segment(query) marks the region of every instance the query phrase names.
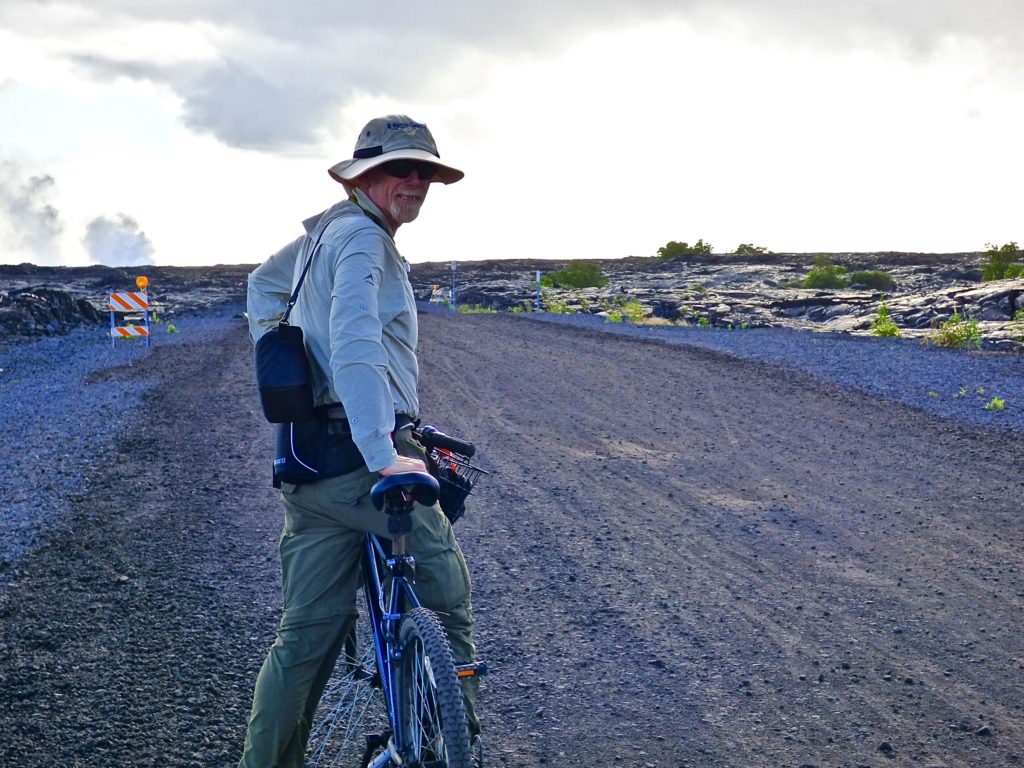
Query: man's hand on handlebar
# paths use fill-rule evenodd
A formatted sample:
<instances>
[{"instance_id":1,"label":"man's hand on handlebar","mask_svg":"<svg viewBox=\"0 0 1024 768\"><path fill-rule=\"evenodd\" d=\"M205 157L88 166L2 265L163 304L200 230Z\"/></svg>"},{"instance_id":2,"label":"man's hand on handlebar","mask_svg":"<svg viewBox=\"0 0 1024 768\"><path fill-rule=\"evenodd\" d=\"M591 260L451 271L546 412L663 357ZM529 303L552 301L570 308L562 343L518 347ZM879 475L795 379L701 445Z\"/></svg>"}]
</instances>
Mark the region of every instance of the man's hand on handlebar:
<instances>
[{"instance_id":1,"label":"man's hand on handlebar","mask_svg":"<svg viewBox=\"0 0 1024 768\"><path fill-rule=\"evenodd\" d=\"M379 474L386 477L396 474L410 472L426 472L427 470L424 462L419 459L402 456L398 456L392 464L379 471Z\"/></svg>"}]
</instances>

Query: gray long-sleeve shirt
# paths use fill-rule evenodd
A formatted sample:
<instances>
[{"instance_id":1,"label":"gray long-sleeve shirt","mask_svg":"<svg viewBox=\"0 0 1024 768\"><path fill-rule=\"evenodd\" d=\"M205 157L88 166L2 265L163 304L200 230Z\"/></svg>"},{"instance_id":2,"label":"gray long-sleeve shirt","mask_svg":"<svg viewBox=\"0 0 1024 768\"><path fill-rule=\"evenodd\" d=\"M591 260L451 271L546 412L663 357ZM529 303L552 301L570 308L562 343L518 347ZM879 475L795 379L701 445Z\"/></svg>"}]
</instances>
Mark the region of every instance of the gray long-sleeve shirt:
<instances>
[{"instance_id":1,"label":"gray long-sleeve shirt","mask_svg":"<svg viewBox=\"0 0 1024 768\"><path fill-rule=\"evenodd\" d=\"M371 472L390 466L397 456L390 438L396 412L418 417L418 365L415 354L418 332L415 299L408 278L408 269L379 210L357 189L355 201L346 200L304 222L306 233L276 253L249 275L247 304L250 332L253 341L279 322L311 248L317 246L308 272L288 322L302 328L313 371L314 402L318 405L341 402L355 442Z\"/></svg>"}]
</instances>

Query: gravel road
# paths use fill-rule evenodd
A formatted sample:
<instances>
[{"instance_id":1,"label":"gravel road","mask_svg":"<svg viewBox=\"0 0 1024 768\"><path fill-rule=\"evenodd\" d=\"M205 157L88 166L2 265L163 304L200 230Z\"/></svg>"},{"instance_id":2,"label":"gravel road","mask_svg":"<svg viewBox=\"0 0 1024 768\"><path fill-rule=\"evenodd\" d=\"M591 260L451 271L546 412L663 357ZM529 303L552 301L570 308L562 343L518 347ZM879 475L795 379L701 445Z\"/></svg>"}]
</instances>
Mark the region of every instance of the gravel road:
<instances>
[{"instance_id":1,"label":"gravel road","mask_svg":"<svg viewBox=\"0 0 1024 768\"><path fill-rule=\"evenodd\" d=\"M475 439L488 477L458 530L474 576L479 646L493 668L482 703L491 766L1010 766L1024 763L1020 691L1024 685L1024 531L1020 511L1022 464L1017 431L1018 361L1007 356L931 356L926 380L898 366L918 348L820 343L820 360L912 394L913 406L763 358L774 332L730 334L760 354L739 358L665 339L641 338L505 315L421 317L424 413L438 428ZM149 351L100 361L51 341L0 351L0 407L22 409L19 425L5 421L5 439L33 447L4 461L3 508L17 510L22 543L4 556L0 592L0 766L230 766L238 757L254 678L277 621L279 505L269 484L270 431L258 410L244 325L229 309ZM983 411L976 386L1006 398L1005 412ZM958 415L966 399L986 418L1008 417L983 426ZM942 416L926 408L948 397L954 410ZM994 365L965 379L966 364Z\"/></svg>"}]
</instances>

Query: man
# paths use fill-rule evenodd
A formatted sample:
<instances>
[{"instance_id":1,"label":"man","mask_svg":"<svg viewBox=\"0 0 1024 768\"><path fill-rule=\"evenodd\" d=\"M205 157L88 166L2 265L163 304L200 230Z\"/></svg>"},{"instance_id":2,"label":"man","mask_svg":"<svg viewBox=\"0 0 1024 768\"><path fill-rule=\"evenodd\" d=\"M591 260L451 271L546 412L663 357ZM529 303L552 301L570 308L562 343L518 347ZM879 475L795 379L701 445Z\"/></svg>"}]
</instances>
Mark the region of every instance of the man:
<instances>
[{"instance_id":1,"label":"man","mask_svg":"<svg viewBox=\"0 0 1024 768\"><path fill-rule=\"evenodd\" d=\"M367 493L379 476L425 469L422 450L411 435L411 421L418 417L417 315L407 265L395 246L394 236L399 227L416 219L432 182L455 183L464 173L442 163L428 127L405 116L394 115L371 120L360 133L352 157L329 168L330 175L345 186L349 198L303 223L307 233L272 256L248 277L248 317L253 341L279 321L311 253L312 259L289 321L303 330L313 372L314 398L320 414L327 414L335 436L340 427L358 466L338 476L302 485L281 484L286 520L280 543L284 608L277 636L259 673L241 768L302 767L312 716L346 637L355 623L361 540L366 530L387 537L387 517L372 506ZM474 659L469 572L450 525L438 507L416 506L407 546L416 557L417 592L425 606L438 612L445 626L457 664ZM474 710L475 689L464 689L471 734L480 731Z\"/></svg>"}]
</instances>

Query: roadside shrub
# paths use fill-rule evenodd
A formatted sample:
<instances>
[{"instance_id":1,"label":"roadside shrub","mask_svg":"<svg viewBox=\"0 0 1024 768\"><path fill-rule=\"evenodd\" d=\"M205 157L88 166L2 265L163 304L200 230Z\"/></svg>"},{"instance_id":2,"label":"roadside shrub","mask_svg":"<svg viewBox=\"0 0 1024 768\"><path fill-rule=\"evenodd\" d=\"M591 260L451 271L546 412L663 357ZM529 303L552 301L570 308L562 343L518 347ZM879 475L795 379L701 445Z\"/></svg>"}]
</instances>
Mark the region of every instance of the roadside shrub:
<instances>
[{"instance_id":1,"label":"roadside shrub","mask_svg":"<svg viewBox=\"0 0 1024 768\"><path fill-rule=\"evenodd\" d=\"M1020 249L1015 241L998 246L991 244L987 244L987 250L983 253L988 257L988 261L983 264L983 272L982 281L1005 279L1008 268L1021 257ZM1013 265L1017 267L1016 274L1020 274L1020 270L1024 265Z\"/></svg>"},{"instance_id":2,"label":"roadside shrub","mask_svg":"<svg viewBox=\"0 0 1024 768\"><path fill-rule=\"evenodd\" d=\"M1016 341L1024 343L1024 309L1020 309L1015 312L1010 325L1011 329L1012 338Z\"/></svg>"},{"instance_id":3,"label":"roadside shrub","mask_svg":"<svg viewBox=\"0 0 1024 768\"><path fill-rule=\"evenodd\" d=\"M930 334L926 335L924 339L925 343L932 343L937 346L960 349L981 348L981 334L977 320L961 317L955 309L953 315L945 321Z\"/></svg>"},{"instance_id":4,"label":"roadside shrub","mask_svg":"<svg viewBox=\"0 0 1024 768\"><path fill-rule=\"evenodd\" d=\"M575 260L569 262L565 268L559 271L546 274L541 278L541 285L547 287L557 287L567 289L577 289L593 287L599 288L607 285L608 281L599 265L585 261Z\"/></svg>"},{"instance_id":5,"label":"roadside shrub","mask_svg":"<svg viewBox=\"0 0 1024 768\"><path fill-rule=\"evenodd\" d=\"M762 255L771 253L766 247L743 243L737 246L733 254L738 256L742 255Z\"/></svg>"},{"instance_id":6,"label":"roadside shrub","mask_svg":"<svg viewBox=\"0 0 1024 768\"><path fill-rule=\"evenodd\" d=\"M814 258L814 265L811 270L801 283L802 287L814 289L837 289L847 287L849 282L846 273L848 268L833 264L827 256L820 255Z\"/></svg>"},{"instance_id":7,"label":"roadside shrub","mask_svg":"<svg viewBox=\"0 0 1024 768\"><path fill-rule=\"evenodd\" d=\"M461 304L456 306L456 312L464 314L484 314L497 313L496 309L476 304L472 305L463 305Z\"/></svg>"},{"instance_id":8,"label":"roadside shrub","mask_svg":"<svg viewBox=\"0 0 1024 768\"><path fill-rule=\"evenodd\" d=\"M568 301L556 298L550 291L542 289L541 303L544 311L553 314L573 314L574 310L570 308Z\"/></svg>"},{"instance_id":9,"label":"roadside shrub","mask_svg":"<svg viewBox=\"0 0 1024 768\"><path fill-rule=\"evenodd\" d=\"M882 337L901 337L902 334L897 324L890 318L888 307L884 301L878 306L876 317L871 326L871 334Z\"/></svg>"},{"instance_id":10,"label":"roadside shrub","mask_svg":"<svg viewBox=\"0 0 1024 768\"><path fill-rule=\"evenodd\" d=\"M885 291L892 290L895 286L895 279L887 272L879 270L870 270L868 271L857 271L850 274L849 278L850 284L862 285L880 291Z\"/></svg>"},{"instance_id":11,"label":"roadside shrub","mask_svg":"<svg viewBox=\"0 0 1024 768\"><path fill-rule=\"evenodd\" d=\"M686 242L669 241L665 246L660 247L657 251L658 258L662 260L667 260L681 256L696 255L704 255L712 253L712 247L711 243L705 244L701 238L695 244L690 245Z\"/></svg>"},{"instance_id":12,"label":"roadside shrub","mask_svg":"<svg viewBox=\"0 0 1024 768\"><path fill-rule=\"evenodd\" d=\"M619 298L611 302L605 302L602 306L606 314L607 320L611 322L620 323L625 320L633 324L639 324L643 322L645 315L644 309L638 300L634 299L627 300Z\"/></svg>"}]
</instances>

